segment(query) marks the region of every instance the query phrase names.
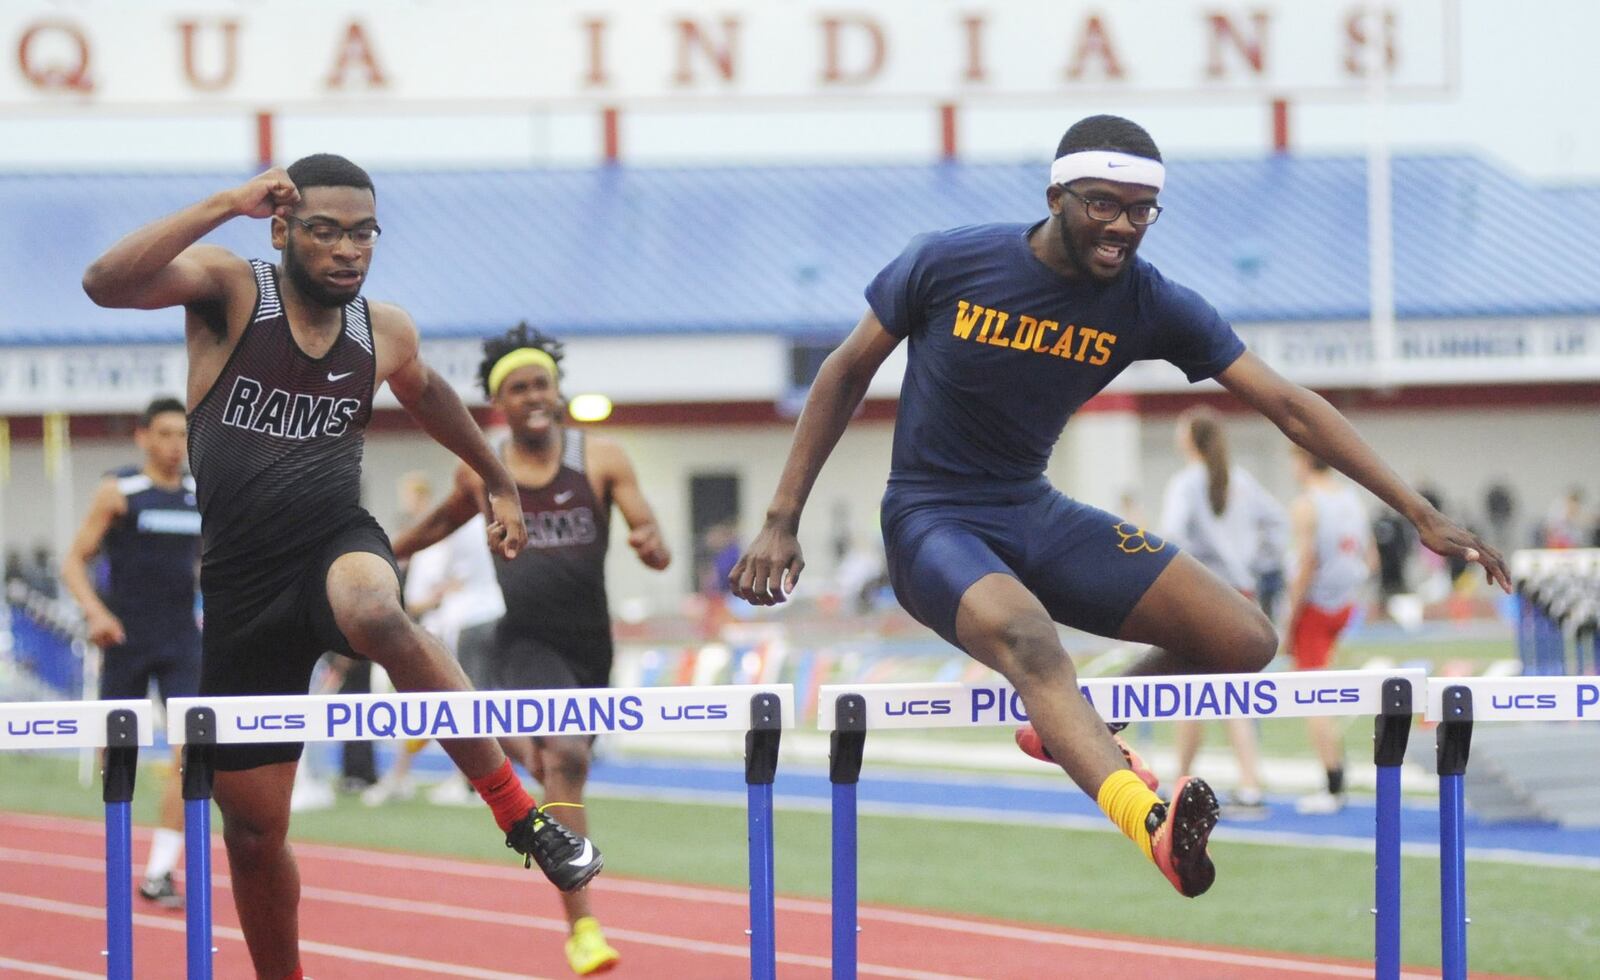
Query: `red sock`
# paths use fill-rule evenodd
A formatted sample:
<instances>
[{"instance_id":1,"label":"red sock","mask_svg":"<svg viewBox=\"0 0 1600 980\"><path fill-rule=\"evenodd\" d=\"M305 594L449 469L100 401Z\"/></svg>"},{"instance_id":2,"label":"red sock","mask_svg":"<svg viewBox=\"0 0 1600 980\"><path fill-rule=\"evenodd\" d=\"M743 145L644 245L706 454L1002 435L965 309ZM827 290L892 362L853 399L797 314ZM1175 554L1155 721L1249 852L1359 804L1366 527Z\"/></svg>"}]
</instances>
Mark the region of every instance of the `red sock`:
<instances>
[{"instance_id":1,"label":"red sock","mask_svg":"<svg viewBox=\"0 0 1600 980\"><path fill-rule=\"evenodd\" d=\"M302 967L297 966L295 970L284 978L284 980L305 980Z\"/></svg>"},{"instance_id":2,"label":"red sock","mask_svg":"<svg viewBox=\"0 0 1600 980\"><path fill-rule=\"evenodd\" d=\"M485 776L470 779L471 784L489 806L497 823L504 832L509 832L511 828L535 807L535 801L525 790L508 759L496 770Z\"/></svg>"}]
</instances>

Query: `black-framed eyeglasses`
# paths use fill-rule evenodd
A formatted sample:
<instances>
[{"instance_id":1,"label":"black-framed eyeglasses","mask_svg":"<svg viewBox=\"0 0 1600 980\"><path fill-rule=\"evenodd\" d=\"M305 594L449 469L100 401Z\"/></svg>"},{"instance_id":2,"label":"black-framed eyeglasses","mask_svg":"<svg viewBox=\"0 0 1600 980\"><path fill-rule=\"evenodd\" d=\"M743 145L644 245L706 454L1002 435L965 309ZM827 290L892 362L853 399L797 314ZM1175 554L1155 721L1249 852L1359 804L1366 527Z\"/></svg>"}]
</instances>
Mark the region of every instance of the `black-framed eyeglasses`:
<instances>
[{"instance_id":1,"label":"black-framed eyeglasses","mask_svg":"<svg viewBox=\"0 0 1600 980\"><path fill-rule=\"evenodd\" d=\"M1104 223L1114 222L1126 211L1131 223L1137 226L1145 226L1155 223L1163 209L1158 205L1147 203L1139 203L1124 205L1117 201L1109 199L1086 197L1062 185L1061 190L1082 202L1086 214L1090 219Z\"/></svg>"},{"instance_id":2,"label":"black-framed eyeglasses","mask_svg":"<svg viewBox=\"0 0 1600 980\"><path fill-rule=\"evenodd\" d=\"M381 229L377 224L363 225L352 228L346 228L335 223L322 221L308 221L292 216L286 216L285 220L298 224L304 228L315 243L325 247L335 246L347 234L358 249L368 249L373 248L381 234Z\"/></svg>"}]
</instances>

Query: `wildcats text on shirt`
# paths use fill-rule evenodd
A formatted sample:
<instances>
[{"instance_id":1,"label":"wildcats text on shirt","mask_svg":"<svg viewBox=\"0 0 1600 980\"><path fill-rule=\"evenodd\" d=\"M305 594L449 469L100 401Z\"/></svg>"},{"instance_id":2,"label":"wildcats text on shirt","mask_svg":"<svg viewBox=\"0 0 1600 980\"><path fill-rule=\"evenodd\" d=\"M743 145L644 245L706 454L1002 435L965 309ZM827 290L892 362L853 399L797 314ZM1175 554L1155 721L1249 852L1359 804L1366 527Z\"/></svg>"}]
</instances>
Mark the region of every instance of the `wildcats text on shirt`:
<instances>
[{"instance_id":1,"label":"wildcats text on shirt","mask_svg":"<svg viewBox=\"0 0 1600 980\"><path fill-rule=\"evenodd\" d=\"M959 339L1057 357L1098 366L1109 362L1118 335L1100 329L1069 324L1063 326L1058 321L1022 315L1015 318L1008 312L960 300L954 320L952 333Z\"/></svg>"}]
</instances>

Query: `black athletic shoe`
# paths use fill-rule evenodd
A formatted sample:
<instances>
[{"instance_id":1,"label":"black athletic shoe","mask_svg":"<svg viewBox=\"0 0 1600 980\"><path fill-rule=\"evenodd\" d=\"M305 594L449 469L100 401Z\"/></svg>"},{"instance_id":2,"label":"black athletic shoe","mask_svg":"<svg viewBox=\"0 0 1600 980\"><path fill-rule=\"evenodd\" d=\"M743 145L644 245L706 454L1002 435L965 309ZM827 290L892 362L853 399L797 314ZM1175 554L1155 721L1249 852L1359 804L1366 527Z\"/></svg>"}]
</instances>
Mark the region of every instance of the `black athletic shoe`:
<instances>
[{"instance_id":1,"label":"black athletic shoe","mask_svg":"<svg viewBox=\"0 0 1600 980\"><path fill-rule=\"evenodd\" d=\"M533 809L507 833L506 846L525 856L525 868L536 862L549 880L564 892L576 891L588 883L603 867L603 857L590 841L568 829L542 809Z\"/></svg>"},{"instance_id":2,"label":"black athletic shoe","mask_svg":"<svg viewBox=\"0 0 1600 980\"><path fill-rule=\"evenodd\" d=\"M139 895L146 900L169 909L180 909L184 907L184 898L176 889L171 872L157 879L144 878L138 889Z\"/></svg>"}]
</instances>

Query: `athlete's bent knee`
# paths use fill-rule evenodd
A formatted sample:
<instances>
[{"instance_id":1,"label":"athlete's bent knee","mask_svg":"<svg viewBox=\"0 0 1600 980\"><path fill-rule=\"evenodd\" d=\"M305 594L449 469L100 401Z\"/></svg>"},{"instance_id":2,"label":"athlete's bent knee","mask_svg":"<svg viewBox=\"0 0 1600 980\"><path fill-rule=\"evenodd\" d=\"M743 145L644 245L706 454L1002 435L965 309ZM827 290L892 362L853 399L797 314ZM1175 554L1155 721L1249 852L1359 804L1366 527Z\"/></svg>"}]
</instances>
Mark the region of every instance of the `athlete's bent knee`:
<instances>
[{"instance_id":1,"label":"athlete's bent knee","mask_svg":"<svg viewBox=\"0 0 1600 980\"><path fill-rule=\"evenodd\" d=\"M361 604L341 618L341 628L352 647L358 652L381 664L385 655L398 649L416 628L413 622L395 602L374 602Z\"/></svg>"},{"instance_id":2,"label":"athlete's bent knee","mask_svg":"<svg viewBox=\"0 0 1600 980\"><path fill-rule=\"evenodd\" d=\"M546 770L557 776L567 785L580 785L585 782L590 768L588 751L581 749L565 749L553 751L547 750L544 762Z\"/></svg>"},{"instance_id":3,"label":"athlete's bent knee","mask_svg":"<svg viewBox=\"0 0 1600 980\"><path fill-rule=\"evenodd\" d=\"M1278 637L1270 620L1258 610L1254 610L1237 652L1239 663L1237 670L1241 672L1251 672L1258 671L1266 667L1276 654L1278 647Z\"/></svg>"},{"instance_id":4,"label":"athlete's bent knee","mask_svg":"<svg viewBox=\"0 0 1600 980\"><path fill-rule=\"evenodd\" d=\"M1071 663L1061 645L1053 624L1037 617L1028 617L1003 623L994 633L993 644L1001 673L1014 683L1025 684L1028 680L1052 678L1063 669L1071 670Z\"/></svg>"},{"instance_id":5,"label":"athlete's bent knee","mask_svg":"<svg viewBox=\"0 0 1600 980\"><path fill-rule=\"evenodd\" d=\"M223 810L223 834L225 845L232 861L250 864L278 854L282 850L287 838L288 824L286 819L264 818L256 814L231 813Z\"/></svg>"}]
</instances>

